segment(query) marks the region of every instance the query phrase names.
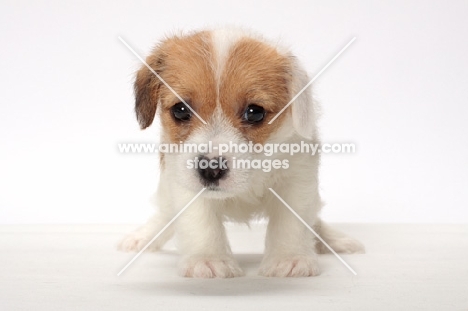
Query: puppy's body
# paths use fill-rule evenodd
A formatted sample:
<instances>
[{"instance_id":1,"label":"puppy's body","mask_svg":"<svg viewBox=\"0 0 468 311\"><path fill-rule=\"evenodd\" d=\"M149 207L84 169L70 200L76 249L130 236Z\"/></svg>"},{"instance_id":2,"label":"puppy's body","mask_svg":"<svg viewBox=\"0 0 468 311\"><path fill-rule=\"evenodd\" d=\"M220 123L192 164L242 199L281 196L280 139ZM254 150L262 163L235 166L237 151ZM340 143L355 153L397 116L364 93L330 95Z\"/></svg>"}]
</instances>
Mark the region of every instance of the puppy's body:
<instances>
[{"instance_id":1,"label":"puppy's body","mask_svg":"<svg viewBox=\"0 0 468 311\"><path fill-rule=\"evenodd\" d=\"M265 276L311 276L319 273L316 253L326 249L315 243L315 237L267 188L272 188L310 225L314 227L322 237L336 252L355 252L364 250L359 242L331 229L320 222L318 215L322 205L318 189L318 175L319 155L276 153L269 157L260 153L243 153L235 150L222 154L229 168L226 172L187 169L187 161L200 156L210 159L217 157L219 152L166 153L161 156L161 174L157 197L158 213L144 226L128 236L120 244L120 249L139 251L203 188L207 188L149 248L156 251L176 233L177 243L183 257L181 264L181 275L193 277L226 277L241 276L243 272L232 257L223 222L227 220L245 222L257 217L268 217L265 254L259 272ZM317 108L308 91L303 92L272 124L267 124L308 82L307 75L295 58L285 49L274 45L257 36L237 29L197 32L191 35L169 38L157 47L146 61L174 91L176 95L149 70L144 66L138 72L135 84L137 117L143 129L151 124L157 110L162 124L161 142L196 144L211 142L215 145L226 143L242 144L299 143L318 143L316 124ZM289 164L288 169L273 169L269 172L259 169L234 168L234 160L286 160ZM173 110L181 105L179 95L206 123L184 110Z\"/></svg>"}]
</instances>

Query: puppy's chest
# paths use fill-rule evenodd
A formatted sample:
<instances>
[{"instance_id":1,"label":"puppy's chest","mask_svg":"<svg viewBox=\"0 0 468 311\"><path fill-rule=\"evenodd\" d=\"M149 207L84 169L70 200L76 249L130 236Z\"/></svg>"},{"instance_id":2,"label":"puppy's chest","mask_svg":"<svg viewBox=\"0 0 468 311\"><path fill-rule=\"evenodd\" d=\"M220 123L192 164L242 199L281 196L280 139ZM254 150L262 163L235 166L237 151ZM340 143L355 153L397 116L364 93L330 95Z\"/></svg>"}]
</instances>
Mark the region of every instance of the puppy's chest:
<instances>
[{"instance_id":1,"label":"puppy's chest","mask_svg":"<svg viewBox=\"0 0 468 311\"><path fill-rule=\"evenodd\" d=\"M265 199L260 199L256 199L251 201L237 200L231 200L222 204L218 206L220 214L226 219L231 221L242 222L248 222L248 221L265 217L267 204Z\"/></svg>"}]
</instances>

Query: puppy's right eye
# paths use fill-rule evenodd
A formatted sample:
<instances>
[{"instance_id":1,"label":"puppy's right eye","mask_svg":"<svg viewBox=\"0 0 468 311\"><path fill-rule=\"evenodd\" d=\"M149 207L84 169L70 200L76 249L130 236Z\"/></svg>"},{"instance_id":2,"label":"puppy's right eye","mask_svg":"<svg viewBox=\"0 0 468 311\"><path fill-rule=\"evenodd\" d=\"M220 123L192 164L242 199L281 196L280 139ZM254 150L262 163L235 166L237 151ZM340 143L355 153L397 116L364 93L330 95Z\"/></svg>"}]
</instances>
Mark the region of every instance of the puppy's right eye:
<instances>
[{"instance_id":1,"label":"puppy's right eye","mask_svg":"<svg viewBox=\"0 0 468 311\"><path fill-rule=\"evenodd\" d=\"M171 112L175 119L179 121L186 121L190 120L192 114L191 113L191 112L185 104L181 102L178 103L171 107Z\"/></svg>"}]
</instances>

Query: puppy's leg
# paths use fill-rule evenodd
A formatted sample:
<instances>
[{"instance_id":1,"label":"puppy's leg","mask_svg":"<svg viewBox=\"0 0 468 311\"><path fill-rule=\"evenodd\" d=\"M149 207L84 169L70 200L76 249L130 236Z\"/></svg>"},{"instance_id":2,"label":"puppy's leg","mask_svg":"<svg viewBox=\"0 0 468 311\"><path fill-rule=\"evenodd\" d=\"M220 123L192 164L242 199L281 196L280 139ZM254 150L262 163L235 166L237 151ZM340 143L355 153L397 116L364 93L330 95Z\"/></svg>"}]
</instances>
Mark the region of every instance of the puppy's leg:
<instances>
[{"instance_id":1,"label":"puppy's leg","mask_svg":"<svg viewBox=\"0 0 468 311\"><path fill-rule=\"evenodd\" d=\"M175 215L173 208L173 202L170 194L168 190L169 185L166 183L159 183L158 190L154 198L154 204L157 205L158 212L149 219L146 224L142 226L122 239L118 245L118 249L124 251L139 251L148 244L172 219ZM174 235L174 224L172 224L146 249L149 251L157 251L162 248L167 241Z\"/></svg>"},{"instance_id":2,"label":"puppy's leg","mask_svg":"<svg viewBox=\"0 0 468 311\"><path fill-rule=\"evenodd\" d=\"M265 254L260 267L259 274L264 276L275 277L304 277L318 275L319 271L317 256L315 252L315 238L311 232L296 217L285 205L274 196L267 208L269 219L267 230L265 249ZM316 215L321 205L320 199L317 192L316 196L311 198L310 189L306 189L299 187L284 187L283 191L278 191L278 194L289 204L302 219L308 223L314 223Z\"/></svg>"},{"instance_id":3,"label":"puppy's leg","mask_svg":"<svg viewBox=\"0 0 468 311\"><path fill-rule=\"evenodd\" d=\"M221 206L215 206L222 204L222 201L210 200L199 198L180 216L177 222L177 243L183 257L180 263L180 275L187 277L210 278L218 277L222 278L242 276L244 273L232 256L231 252L227 239L222 217L220 213Z\"/></svg>"},{"instance_id":4,"label":"puppy's leg","mask_svg":"<svg viewBox=\"0 0 468 311\"><path fill-rule=\"evenodd\" d=\"M118 245L118 250L130 252L133 251L137 252L144 248L151 240L155 236L163 229L166 224L170 222L171 218L169 217L164 217L164 214L160 213L157 213L148 220L147 223L128 235L123 238ZM148 246L147 251L156 251L160 250L169 239L173 236L174 232L173 224L171 225L154 241Z\"/></svg>"},{"instance_id":5,"label":"puppy's leg","mask_svg":"<svg viewBox=\"0 0 468 311\"><path fill-rule=\"evenodd\" d=\"M364 245L356 239L352 238L341 232L332 228L319 219L313 227L320 236L335 252L340 253L364 253L365 249ZM330 251L324 244L318 241L316 247L317 252L321 254L325 253L329 253Z\"/></svg>"}]
</instances>

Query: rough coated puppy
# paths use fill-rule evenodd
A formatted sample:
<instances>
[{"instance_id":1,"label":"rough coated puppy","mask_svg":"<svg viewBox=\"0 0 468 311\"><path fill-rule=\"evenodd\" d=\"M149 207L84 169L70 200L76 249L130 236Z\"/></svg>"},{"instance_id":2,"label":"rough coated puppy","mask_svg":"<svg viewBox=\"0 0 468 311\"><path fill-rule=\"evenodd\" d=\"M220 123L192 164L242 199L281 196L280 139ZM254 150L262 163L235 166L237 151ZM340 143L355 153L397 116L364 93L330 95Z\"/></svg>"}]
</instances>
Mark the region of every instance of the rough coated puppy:
<instances>
[{"instance_id":1,"label":"rough coated puppy","mask_svg":"<svg viewBox=\"0 0 468 311\"><path fill-rule=\"evenodd\" d=\"M319 154L312 156L306 153L291 154L278 152L268 156L260 152L251 151L245 152L232 148L221 155L215 147L208 151L174 152L161 153L161 173L157 196L157 213L143 226L123 239L118 248L127 251L139 251L203 188L207 188L148 249L157 251L175 234L182 257L179 270L185 277L234 277L243 275L243 271L232 256L223 223L227 221L245 222L260 217L268 219L264 256L258 274L265 276L290 277L313 276L319 273L316 254L327 250L314 236L268 189L273 189L337 252L355 253L365 250L361 243L329 227L320 221L318 215L322 205L318 188ZM156 114L162 123L161 144L220 144L265 146L269 144L319 143L316 126L317 106L307 89L273 123L269 123L310 80L298 61L287 49L272 43L257 35L239 29L217 29L170 37L161 42L146 59L147 63L173 90L169 89L154 73L144 66L138 71L134 85L136 101L135 108L137 117L142 129L151 125ZM239 160L264 162L276 160L276 167L268 170L236 165ZM211 161L214 167L192 165L202 160ZM215 167L222 161L225 167ZM182 102L181 98L189 105L190 109Z\"/></svg>"}]
</instances>

